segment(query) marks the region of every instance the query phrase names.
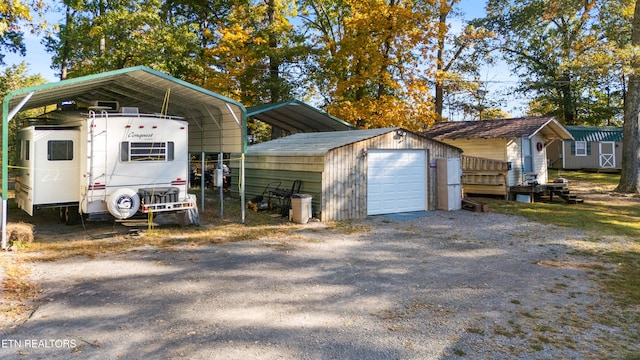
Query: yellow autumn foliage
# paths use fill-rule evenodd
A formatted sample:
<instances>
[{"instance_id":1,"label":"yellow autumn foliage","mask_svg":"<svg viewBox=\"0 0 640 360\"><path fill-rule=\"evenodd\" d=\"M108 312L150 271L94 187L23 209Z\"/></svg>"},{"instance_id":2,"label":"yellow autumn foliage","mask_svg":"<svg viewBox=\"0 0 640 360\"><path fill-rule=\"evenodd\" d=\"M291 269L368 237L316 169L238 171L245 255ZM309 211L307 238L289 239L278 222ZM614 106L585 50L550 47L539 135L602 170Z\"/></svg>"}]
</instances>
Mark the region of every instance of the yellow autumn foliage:
<instances>
[{"instance_id":1,"label":"yellow autumn foliage","mask_svg":"<svg viewBox=\"0 0 640 360\"><path fill-rule=\"evenodd\" d=\"M332 97L336 101L328 106L330 113L361 128L373 128L399 126L412 130L420 130L434 119L428 84L424 79L430 78L430 67L424 66L432 51L431 40L438 30L429 20L426 6L430 2L369 0L368 1L344 0L351 8L350 15L344 19L345 36L341 40L333 57L326 65L336 74Z\"/></svg>"}]
</instances>

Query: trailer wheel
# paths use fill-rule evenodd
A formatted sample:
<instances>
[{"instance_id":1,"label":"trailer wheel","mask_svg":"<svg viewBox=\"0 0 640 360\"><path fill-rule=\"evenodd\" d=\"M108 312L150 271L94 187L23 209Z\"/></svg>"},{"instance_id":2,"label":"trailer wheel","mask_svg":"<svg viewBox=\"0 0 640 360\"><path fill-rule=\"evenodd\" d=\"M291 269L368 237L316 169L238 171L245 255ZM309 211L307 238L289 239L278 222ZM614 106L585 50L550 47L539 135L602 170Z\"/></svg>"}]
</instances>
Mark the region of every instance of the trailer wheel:
<instances>
[{"instance_id":1,"label":"trailer wheel","mask_svg":"<svg viewBox=\"0 0 640 360\"><path fill-rule=\"evenodd\" d=\"M137 193L131 189L125 188L121 188L111 194L107 202L107 207L110 214L118 219L126 219L132 217L138 210L140 206L140 199Z\"/></svg>"},{"instance_id":2,"label":"trailer wheel","mask_svg":"<svg viewBox=\"0 0 640 360\"><path fill-rule=\"evenodd\" d=\"M58 208L58 212L59 222L61 223L65 223L66 221L66 207L60 207Z\"/></svg>"},{"instance_id":3,"label":"trailer wheel","mask_svg":"<svg viewBox=\"0 0 640 360\"><path fill-rule=\"evenodd\" d=\"M79 207L75 206L69 206L67 207L62 207L61 216L63 216L63 220L66 225L75 225L79 223L80 221Z\"/></svg>"}]
</instances>

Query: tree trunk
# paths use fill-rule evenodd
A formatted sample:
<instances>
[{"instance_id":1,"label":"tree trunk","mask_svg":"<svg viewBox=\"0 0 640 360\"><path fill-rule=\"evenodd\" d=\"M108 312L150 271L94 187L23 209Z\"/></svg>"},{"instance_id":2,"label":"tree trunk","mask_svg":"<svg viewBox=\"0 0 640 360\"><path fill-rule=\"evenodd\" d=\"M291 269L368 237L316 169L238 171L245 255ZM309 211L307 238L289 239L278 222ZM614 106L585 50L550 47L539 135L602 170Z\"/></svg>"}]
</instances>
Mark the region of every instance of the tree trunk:
<instances>
[{"instance_id":1,"label":"tree trunk","mask_svg":"<svg viewBox=\"0 0 640 360\"><path fill-rule=\"evenodd\" d=\"M281 101L282 97L280 85L280 72L279 72L281 64L277 54L278 44L277 34L274 33L273 30L269 30L269 41L270 53L268 61L269 63L268 67L269 71L268 78L268 86L271 103L276 103ZM275 0L267 0L267 17L268 27L272 27L274 25L276 8ZM282 129L276 126L272 126L271 137L273 139L280 138L283 134Z\"/></svg>"},{"instance_id":2,"label":"tree trunk","mask_svg":"<svg viewBox=\"0 0 640 360\"><path fill-rule=\"evenodd\" d=\"M444 75L444 52L446 32L441 30L438 35L438 44L436 64L435 95L435 109L436 121L443 121L444 84L442 78ZM447 4L440 4L440 10L438 27L441 29L446 27L446 23L448 12L441 9Z\"/></svg>"},{"instance_id":3,"label":"tree trunk","mask_svg":"<svg viewBox=\"0 0 640 360\"><path fill-rule=\"evenodd\" d=\"M563 116L565 125L576 125L575 108L574 104L575 100L571 83L572 80L570 74L566 73L563 73L560 82L561 84L559 88L559 91L561 95L562 111Z\"/></svg>"},{"instance_id":4,"label":"tree trunk","mask_svg":"<svg viewBox=\"0 0 640 360\"><path fill-rule=\"evenodd\" d=\"M69 36L65 35L61 37L61 44L62 46L60 60L60 80L64 80L67 79L68 73L68 68L70 53L70 46L68 37ZM72 16L71 11L69 6L67 4L66 8L65 19L65 26L63 31L67 32L72 20Z\"/></svg>"},{"instance_id":5,"label":"tree trunk","mask_svg":"<svg viewBox=\"0 0 640 360\"><path fill-rule=\"evenodd\" d=\"M636 193L640 192L640 187L638 181L640 177L640 148L639 144L640 112L640 61L633 59L632 68L632 72L629 77L629 84L627 93L625 98L624 109L623 144L622 165L622 172L619 185L616 189L617 192L632 193ZM632 32L632 45L636 46L640 45L640 0L636 0L634 14Z\"/></svg>"}]
</instances>

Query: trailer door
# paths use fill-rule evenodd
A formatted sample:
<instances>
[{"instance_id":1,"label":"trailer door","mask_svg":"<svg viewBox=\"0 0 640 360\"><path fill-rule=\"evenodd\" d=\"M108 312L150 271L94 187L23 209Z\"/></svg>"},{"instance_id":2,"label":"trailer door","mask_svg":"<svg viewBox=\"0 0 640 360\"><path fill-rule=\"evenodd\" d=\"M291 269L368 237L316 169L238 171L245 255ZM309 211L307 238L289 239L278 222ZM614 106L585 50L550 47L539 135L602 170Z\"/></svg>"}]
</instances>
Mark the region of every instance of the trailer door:
<instances>
[{"instance_id":1,"label":"trailer door","mask_svg":"<svg viewBox=\"0 0 640 360\"><path fill-rule=\"evenodd\" d=\"M17 206L25 211L30 215L33 215L33 173L34 169L33 150L33 137L34 133L33 128L27 128L18 132L18 143L17 141L18 151L17 172L15 186L15 195Z\"/></svg>"},{"instance_id":2,"label":"trailer door","mask_svg":"<svg viewBox=\"0 0 640 360\"><path fill-rule=\"evenodd\" d=\"M79 188L80 184L80 129L56 128L37 127L31 129L32 133L24 137L29 139L29 155L24 168L21 172L21 197L19 206L28 213L32 215L34 206L47 206L76 204L79 202L80 192ZM26 191L22 191L23 186Z\"/></svg>"}]
</instances>

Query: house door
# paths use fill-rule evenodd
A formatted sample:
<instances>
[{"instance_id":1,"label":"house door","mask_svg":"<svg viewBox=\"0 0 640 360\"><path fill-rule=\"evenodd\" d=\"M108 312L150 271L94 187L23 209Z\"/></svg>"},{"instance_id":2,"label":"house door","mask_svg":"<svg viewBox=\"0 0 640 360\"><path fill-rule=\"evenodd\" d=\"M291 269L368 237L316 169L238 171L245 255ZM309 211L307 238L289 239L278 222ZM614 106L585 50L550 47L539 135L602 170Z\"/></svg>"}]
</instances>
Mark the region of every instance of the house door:
<instances>
[{"instance_id":1,"label":"house door","mask_svg":"<svg viewBox=\"0 0 640 360\"><path fill-rule=\"evenodd\" d=\"M615 159L615 142L599 142L599 164L600 168L616 168Z\"/></svg>"}]
</instances>

